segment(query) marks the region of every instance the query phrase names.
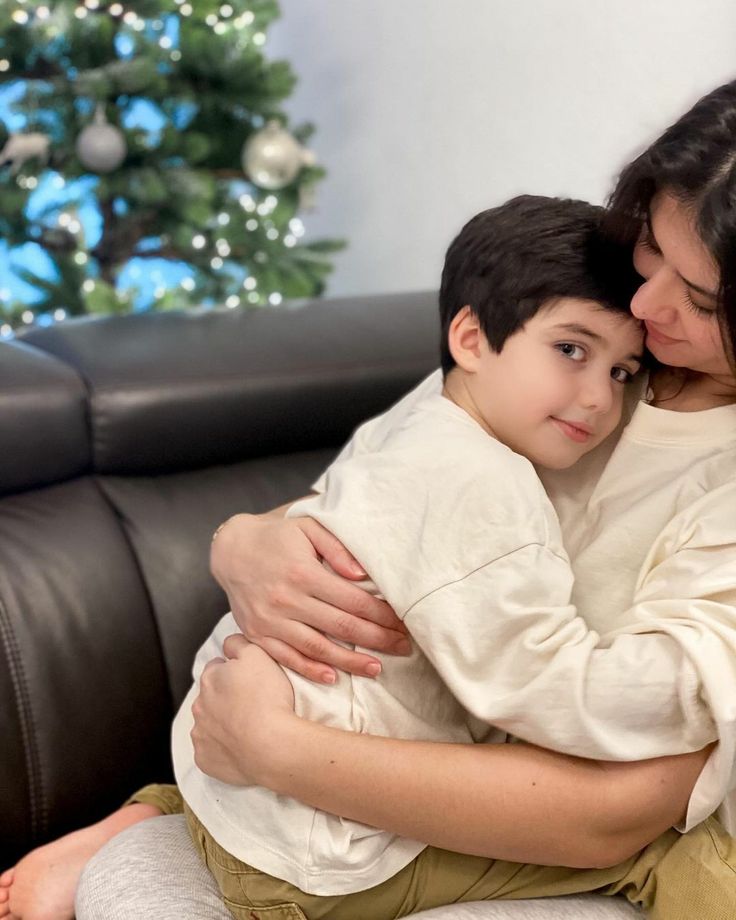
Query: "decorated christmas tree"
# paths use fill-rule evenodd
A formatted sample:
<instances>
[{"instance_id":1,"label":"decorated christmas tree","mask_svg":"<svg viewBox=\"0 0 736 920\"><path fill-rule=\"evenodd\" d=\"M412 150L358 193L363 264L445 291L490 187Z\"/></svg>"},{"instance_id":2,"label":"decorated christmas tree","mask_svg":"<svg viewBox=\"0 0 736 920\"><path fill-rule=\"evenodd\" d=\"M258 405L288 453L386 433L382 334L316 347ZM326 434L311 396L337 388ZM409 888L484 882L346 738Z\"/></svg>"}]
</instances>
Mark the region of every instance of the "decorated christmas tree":
<instances>
[{"instance_id":1,"label":"decorated christmas tree","mask_svg":"<svg viewBox=\"0 0 736 920\"><path fill-rule=\"evenodd\" d=\"M281 107L296 81L287 63L268 61L263 52L267 28L279 13L275 0L119 0L2 0L0 7L0 96L11 116L0 130L0 257L9 260L16 275L38 292L36 303L22 302L6 289L0 299L0 333L27 323L60 320L72 315L187 306L191 304L259 305L320 294L330 268L329 255L342 245L335 241L304 242L300 214L322 173L306 146L312 126L290 127Z\"/></svg>"}]
</instances>

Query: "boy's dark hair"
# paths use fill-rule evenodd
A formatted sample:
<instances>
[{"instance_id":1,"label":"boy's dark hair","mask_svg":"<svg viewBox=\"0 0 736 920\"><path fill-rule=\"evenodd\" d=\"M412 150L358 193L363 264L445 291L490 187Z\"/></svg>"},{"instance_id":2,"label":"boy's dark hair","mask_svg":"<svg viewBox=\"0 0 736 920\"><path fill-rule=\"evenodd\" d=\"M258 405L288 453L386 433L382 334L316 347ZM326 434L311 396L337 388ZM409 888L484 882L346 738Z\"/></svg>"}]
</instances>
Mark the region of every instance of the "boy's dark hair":
<instances>
[{"instance_id":1,"label":"boy's dark hair","mask_svg":"<svg viewBox=\"0 0 736 920\"><path fill-rule=\"evenodd\" d=\"M490 346L496 352L500 352L508 338L524 326L545 303L562 296L598 301L605 308L628 314L631 299L641 281L632 264L632 242L617 242L601 230L605 210L583 201L526 195L514 198L502 205L479 213L464 226L447 251L442 277L439 301L441 322L441 364L445 375L455 364L448 347L448 331L453 318L467 304L477 317Z\"/></svg>"}]
</instances>

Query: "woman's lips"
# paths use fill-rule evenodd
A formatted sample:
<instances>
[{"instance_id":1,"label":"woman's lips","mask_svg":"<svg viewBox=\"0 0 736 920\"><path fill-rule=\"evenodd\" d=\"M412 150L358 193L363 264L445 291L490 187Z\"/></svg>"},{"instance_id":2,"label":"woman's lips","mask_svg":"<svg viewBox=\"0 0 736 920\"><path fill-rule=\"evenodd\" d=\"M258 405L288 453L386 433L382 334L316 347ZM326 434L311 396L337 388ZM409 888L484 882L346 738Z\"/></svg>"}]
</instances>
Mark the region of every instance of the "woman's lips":
<instances>
[{"instance_id":1,"label":"woman's lips","mask_svg":"<svg viewBox=\"0 0 736 920\"><path fill-rule=\"evenodd\" d=\"M647 331L647 336L655 342L666 345L678 343L683 340L676 339L666 335L660 331L654 326L648 322L645 322L645 326Z\"/></svg>"},{"instance_id":2,"label":"woman's lips","mask_svg":"<svg viewBox=\"0 0 736 920\"><path fill-rule=\"evenodd\" d=\"M591 436L592 432L589 427L580 423L572 423L558 418L552 417L552 421L557 425L558 429L570 439L578 443L585 443Z\"/></svg>"}]
</instances>

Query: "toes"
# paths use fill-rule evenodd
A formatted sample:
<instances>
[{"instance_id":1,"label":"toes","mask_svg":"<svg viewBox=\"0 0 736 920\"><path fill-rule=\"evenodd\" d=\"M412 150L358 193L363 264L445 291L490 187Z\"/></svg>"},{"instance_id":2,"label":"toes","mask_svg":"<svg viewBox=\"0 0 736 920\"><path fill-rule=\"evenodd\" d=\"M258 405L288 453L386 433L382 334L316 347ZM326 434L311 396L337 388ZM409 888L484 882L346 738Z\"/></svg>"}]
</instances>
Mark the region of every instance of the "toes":
<instances>
[{"instance_id":1,"label":"toes","mask_svg":"<svg viewBox=\"0 0 736 920\"><path fill-rule=\"evenodd\" d=\"M13 867L3 872L0 876L0 886L9 887L12 883L15 869Z\"/></svg>"}]
</instances>

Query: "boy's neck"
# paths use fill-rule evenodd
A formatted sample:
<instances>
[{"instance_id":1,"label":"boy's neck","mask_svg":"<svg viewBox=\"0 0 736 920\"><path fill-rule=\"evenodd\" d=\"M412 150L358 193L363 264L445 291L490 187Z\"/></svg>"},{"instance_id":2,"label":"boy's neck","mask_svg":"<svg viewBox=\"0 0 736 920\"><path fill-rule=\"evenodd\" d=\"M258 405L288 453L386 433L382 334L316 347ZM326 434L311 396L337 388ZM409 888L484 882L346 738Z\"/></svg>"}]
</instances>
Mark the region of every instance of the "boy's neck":
<instances>
[{"instance_id":1,"label":"boy's neck","mask_svg":"<svg viewBox=\"0 0 736 920\"><path fill-rule=\"evenodd\" d=\"M442 395L468 414L489 436L498 439L490 425L480 412L467 384L467 378L465 372L455 366L446 374L443 385Z\"/></svg>"}]
</instances>

